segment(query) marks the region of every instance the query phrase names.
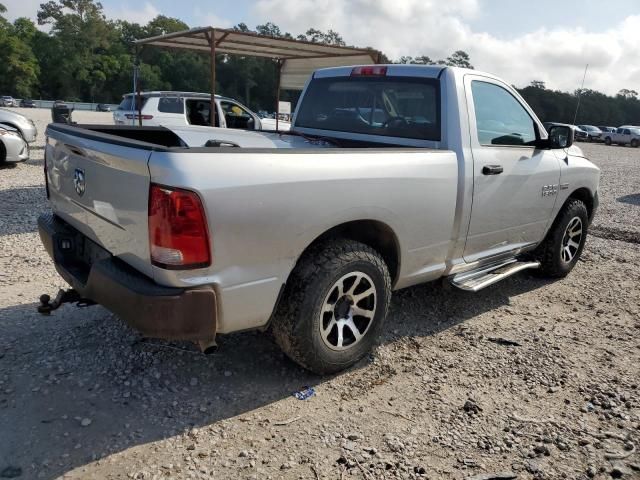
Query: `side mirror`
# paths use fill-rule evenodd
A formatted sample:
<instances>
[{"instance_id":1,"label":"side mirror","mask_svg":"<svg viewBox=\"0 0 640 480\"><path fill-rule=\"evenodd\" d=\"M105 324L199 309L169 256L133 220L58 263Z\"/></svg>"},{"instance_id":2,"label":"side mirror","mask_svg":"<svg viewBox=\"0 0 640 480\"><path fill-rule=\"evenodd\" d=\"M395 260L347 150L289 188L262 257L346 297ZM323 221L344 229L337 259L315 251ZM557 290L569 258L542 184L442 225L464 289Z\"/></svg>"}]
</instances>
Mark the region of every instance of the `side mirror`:
<instances>
[{"instance_id":1,"label":"side mirror","mask_svg":"<svg viewBox=\"0 0 640 480\"><path fill-rule=\"evenodd\" d=\"M573 128L570 126L560 125L550 127L548 132L549 136L549 148L554 149L564 149L568 148L572 146L574 142L574 137L575 133Z\"/></svg>"}]
</instances>

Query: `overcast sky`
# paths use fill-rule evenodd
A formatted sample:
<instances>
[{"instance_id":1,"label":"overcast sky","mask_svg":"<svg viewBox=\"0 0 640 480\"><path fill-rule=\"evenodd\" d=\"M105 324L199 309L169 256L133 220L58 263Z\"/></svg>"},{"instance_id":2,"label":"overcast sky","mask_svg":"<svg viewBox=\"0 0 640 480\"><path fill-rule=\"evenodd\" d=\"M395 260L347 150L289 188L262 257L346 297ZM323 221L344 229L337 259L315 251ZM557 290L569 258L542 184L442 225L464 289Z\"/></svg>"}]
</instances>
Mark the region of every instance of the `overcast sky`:
<instances>
[{"instance_id":1,"label":"overcast sky","mask_svg":"<svg viewBox=\"0 0 640 480\"><path fill-rule=\"evenodd\" d=\"M108 16L144 23L159 14L180 18L191 26L213 25L225 28L244 21L251 27L269 21L294 34L302 33L308 28L333 29L341 33L347 44L375 47L394 59L404 55L426 55L434 59L443 58L458 49L467 50L476 68L497 74L517 86L525 86L532 80L544 80L548 87L571 91L579 87L586 63L590 65L585 87L613 94L623 88L640 90L640 2L636 0L537 0L533 2L494 0L198 0L179 2L173 0L145 0L133 2L124 0L101 0ZM23 0L0 0L8 9L7 15L11 19L21 16L34 17L41 1Z\"/></svg>"}]
</instances>

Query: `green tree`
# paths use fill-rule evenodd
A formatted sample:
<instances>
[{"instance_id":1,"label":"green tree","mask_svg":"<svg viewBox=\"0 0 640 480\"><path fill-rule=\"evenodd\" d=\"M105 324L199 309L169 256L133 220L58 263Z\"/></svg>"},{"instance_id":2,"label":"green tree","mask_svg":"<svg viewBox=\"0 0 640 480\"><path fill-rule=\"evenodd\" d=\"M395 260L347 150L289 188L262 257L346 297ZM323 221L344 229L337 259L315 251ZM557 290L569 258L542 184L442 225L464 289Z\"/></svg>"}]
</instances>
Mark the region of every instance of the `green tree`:
<instances>
[{"instance_id":1,"label":"green tree","mask_svg":"<svg viewBox=\"0 0 640 480\"><path fill-rule=\"evenodd\" d=\"M409 56L402 56L397 63L403 64L407 64L430 65L435 65L436 63L430 57L422 55L424 56L413 57Z\"/></svg>"},{"instance_id":2,"label":"green tree","mask_svg":"<svg viewBox=\"0 0 640 480\"><path fill-rule=\"evenodd\" d=\"M340 34L330 29L326 32L314 28L310 28L303 34L297 36L298 40L306 41L314 43L321 43L331 45L341 46L345 46L346 44Z\"/></svg>"},{"instance_id":3,"label":"green tree","mask_svg":"<svg viewBox=\"0 0 640 480\"><path fill-rule=\"evenodd\" d=\"M625 88L620 90L616 96L621 97L625 99L633 99L638 97L638 93L636 90L632 90L628 89Z\"/></svg>"},{"instance_id":4,"label":"green tree","mask_svg":"<svg viewBox=\"0 0 640 480\"><path fill-rule=\"evenodd\" d=\"M114 23L106 19L101 4L92 0L52 0L41 5L37 16L39 25L51 24L51 35L54 39L56 61L49 65L48 75L56 77L56 84L53 89L57 96L72 100L93 100L100 101L104 98L103 91L105 85L114 73L114 69L119 65L118 59L107 58L113 45L118 43L117 30Z\"/></svg>"},{"instance_id":5,"label":"green tree","mask_svg":"<svg viewBox=\"0 0 640 480\"><path fill-rule=\"evenodd\" d=\"M23 18L17 19L13 25L0 16L0 90L21 98L29 97L36 88L39 78L40 68L30 43L35 27L29 20ZM0 13L6 12L4 5L0 4Z\"/></svg>"},{"instance_id":6,"label":"green tree","mask_svg":"<svg viewBox=\"0 0 640 480\"><path fill-rule=\"evenodd\" d=\"M473 69L473 65L470 63L470 59L469 54L462 50L458 50L451 55L447 59L438 61L439 64L456 67L459 67Z\"/></svg>"}]
</instances>

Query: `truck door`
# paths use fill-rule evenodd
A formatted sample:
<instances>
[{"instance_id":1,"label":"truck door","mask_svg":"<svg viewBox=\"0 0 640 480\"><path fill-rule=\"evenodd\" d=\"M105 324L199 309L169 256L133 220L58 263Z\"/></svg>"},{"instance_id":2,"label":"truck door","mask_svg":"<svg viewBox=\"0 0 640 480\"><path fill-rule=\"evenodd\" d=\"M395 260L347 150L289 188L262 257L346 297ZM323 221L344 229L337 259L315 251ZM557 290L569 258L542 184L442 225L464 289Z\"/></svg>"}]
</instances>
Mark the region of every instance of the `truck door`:
<instances>
[{"instance_id":1,"label":"truck door","mask_svg":"<svg viewBox=\"0 0 640 480\"><path fill-rule=\"evenodd\" d=\"M532 112L513 90L495 79L468 74L465 78L465 89L470 125L470 137L474 166L474 182L472 210L464 255L466 261L471 262L489 256L503 254L539 242L543 237L553 209L559 186L560 166L558 158L553 151L539 149L535 147L536 138L543 129L537 125Z\"/></svg>"}]
</instances>

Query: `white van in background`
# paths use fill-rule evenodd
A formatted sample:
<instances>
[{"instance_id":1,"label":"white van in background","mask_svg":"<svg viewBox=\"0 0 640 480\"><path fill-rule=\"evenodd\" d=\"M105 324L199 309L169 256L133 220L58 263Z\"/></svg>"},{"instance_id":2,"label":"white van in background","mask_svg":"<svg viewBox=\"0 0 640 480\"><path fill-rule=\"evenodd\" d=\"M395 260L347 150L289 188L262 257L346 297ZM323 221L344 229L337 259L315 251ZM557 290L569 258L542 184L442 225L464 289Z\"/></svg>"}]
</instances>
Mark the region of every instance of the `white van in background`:
<instances>
[{"instance_id":1,"label":"white van in background","mask_svg":"<svg viewBox=\"0 0 640 480\"><path fill-rule=\"evenodd\" d=\"M188 125L211 126L210 113L211 107L210 94L189 92L157 91L140 93L142 126L183 126ZM258 115L234 99L216 95L215 100L216 107L215 122L216 127L250 130L276 130L276 121L272 119L260 119ZM125 94L122 102L113 113L114 123L118 125L139 125L139 117L136 93ZM290 127L290 122L278 121L278 127L279 131L288 131Z\"/></svg>"}]
</instances>

